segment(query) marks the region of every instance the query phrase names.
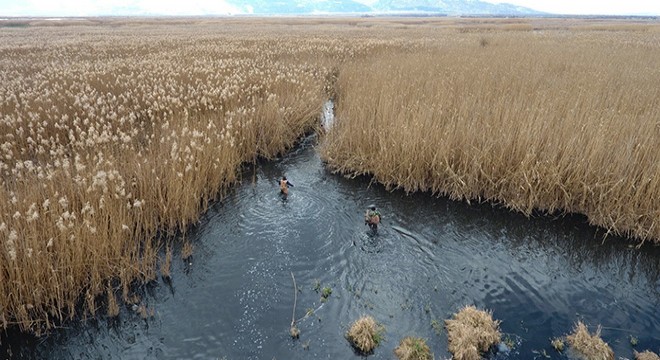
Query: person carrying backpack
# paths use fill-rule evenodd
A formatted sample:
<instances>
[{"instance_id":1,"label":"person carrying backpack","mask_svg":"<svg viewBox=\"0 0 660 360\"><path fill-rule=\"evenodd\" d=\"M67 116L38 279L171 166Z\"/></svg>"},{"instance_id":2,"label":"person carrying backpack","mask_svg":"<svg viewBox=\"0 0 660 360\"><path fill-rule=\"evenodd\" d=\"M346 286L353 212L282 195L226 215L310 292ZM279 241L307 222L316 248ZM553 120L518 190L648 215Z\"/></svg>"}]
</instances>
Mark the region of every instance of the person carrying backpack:
<instances>
[{"instance_id":1,"label":"person carrying backpack","mask_svg":"<svg viewBox=\"0 0 660 360\"><path fill-rule=\"evenodd\" d=\"M369 227L373 230L377 230L378 224L380 223L381 219L381 215L379 211L377 209L375 205L370 205L365 214L365 225L369 225Z\"/></svg>"}]
</instances>

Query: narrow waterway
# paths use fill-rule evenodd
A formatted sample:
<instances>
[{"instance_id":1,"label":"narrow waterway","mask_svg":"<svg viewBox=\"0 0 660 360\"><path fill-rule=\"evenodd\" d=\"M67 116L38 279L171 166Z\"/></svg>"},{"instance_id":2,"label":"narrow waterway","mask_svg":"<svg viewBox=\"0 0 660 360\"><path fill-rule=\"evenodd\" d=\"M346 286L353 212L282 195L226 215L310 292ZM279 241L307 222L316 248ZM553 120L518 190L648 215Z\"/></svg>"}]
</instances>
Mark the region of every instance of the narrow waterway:
<instances>
[{"instance_id":1,"label":"narrow waterway","mask_svg":"<svg viewBox=\"0 0 660 360\"><path fill-rule=\"evenodd\" d=\"M423 194L407 195L398 191L390 192L364 178L348 179L327 172L315 149L316 139L313 135L280 160L256 165L245 172L243 182L226 198L212 207L190 237L195 247L191 263L184 264L176 253L172 284L161 281L145 288L144 302L155 314L145 321L129 306L123 308L118 321L89 320L83 325L72 325L40 340L13 333L3 339L0 357L45 359L359 359L343 336L351 322L366 313L386 326L385 340L369 359L394 359L393 350L405 335L425 337L437 359L448 358L446 333L442 322L467 303L492 310L506 336L516 344L512 351L491 356L500 359L566 359L551 348L549 338L568 334L576 320L583 320L593 330L601 323L603 336L618 356L632 358L631 335L638 339L637 349L660 350L660 247L637 249L613 236L605 239L581 217L525 217L491 205L456 202ZM369 203L379 206L384 220L377 234L371 234L363 222L363 213ZM297 341L287 334L292 318L294 295L291 272L298 285L296 316L301 334ZM279 194L277 180L284 174L294 185L287 199ZM331 287L332 293L324 304L317 288Z\"/></svg>"}]
</instances>

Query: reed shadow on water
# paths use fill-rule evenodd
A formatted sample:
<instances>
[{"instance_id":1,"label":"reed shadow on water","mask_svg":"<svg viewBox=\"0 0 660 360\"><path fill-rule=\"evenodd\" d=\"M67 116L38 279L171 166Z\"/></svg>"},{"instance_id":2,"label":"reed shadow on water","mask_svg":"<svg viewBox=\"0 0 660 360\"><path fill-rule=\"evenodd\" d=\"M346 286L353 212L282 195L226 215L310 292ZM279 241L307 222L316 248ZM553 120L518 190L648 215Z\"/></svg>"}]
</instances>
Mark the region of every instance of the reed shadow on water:
<instances>
[{"instance_id":1,"label":"reed shadow on water","mask_svg":"<svg viewBox=\"0 0 660 360\"><path fill-rule=\"evenodd\" d=\"M213 205L189 237L195 247L195 263L191 266L180 260L179 248L174 250L170 286L160 281L143 293L145 302L156 311L154 317L143 319L127 305L114 323L99 318L58 330L41 340L17 333L4 334L0 354L13 358L73 359L176 358L279 359L356 358L344 336L351 322L367 313L385 327L384 340L369 358L390 359L401 338L412 336L424 337L437 358L448 357L446 331L436 327L467 303L492 310L494 318L502 321L501 330L516 343L511 352L497 354L497 359L529 359L542 352L555 359L565 358L552 350L549 339L568 334L578 318L591 326L603 325L602 337L612 346L616 355L632 358L632 348L627 340L631 334L640 340L637 349L660 347L660 313L660 248L647 246L637 249L623 239L604 236L579 216L523 216L489 204L467 204L425 194L392 193L365 177L350 179L327 172L315 150L315 137L310 137L277 162L261 162L244 172L243 181L226 199ZM365 206L375 203L385 218L375 234L363 224ZM293 302L291 272L298 283L297 314L300 339L294 340L288 335ZM277 181L284 173L294 185L286 199L280 196ZM319 288L333 289L323 302Z\"/></svg>"}]
</instances>

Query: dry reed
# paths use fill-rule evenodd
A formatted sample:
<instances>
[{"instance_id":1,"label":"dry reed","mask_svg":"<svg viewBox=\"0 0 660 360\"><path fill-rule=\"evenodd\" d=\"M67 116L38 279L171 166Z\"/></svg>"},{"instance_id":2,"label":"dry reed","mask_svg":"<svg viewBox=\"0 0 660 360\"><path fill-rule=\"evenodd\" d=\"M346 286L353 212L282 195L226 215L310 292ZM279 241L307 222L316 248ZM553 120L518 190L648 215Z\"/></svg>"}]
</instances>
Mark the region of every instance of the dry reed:
<instances>
[{"instance_id":1,"label":"dry reed","mask_svg":"<svg viewBox=\"0 0 660 360\"><path fill-rule=\"evenodd\" d=\"M660 360L660 356L648 350L641 352L634 351L635 360Z\"/></svg>"},{"instance_id":2,"label":"dry reed","mask_svg":"<svg viewBox=\"0 0 660 360\"><path fill-rule=\"evenodd\" d=\"M108 304L107 311L107 315L110 317L115 317L120 314L118 313L120 312L119 305L116 298L114 291L114 289L110 286L108 286L107 291L106 297Z\"/></svg>"},{"instance_id":3,"label":"dry reed","mask_svg":"<svg viewBox=\"0 0 660 360\"><path fill-rule=\"evenodd\" d=\"M611 348L600 337L600 326L593 335L590 334L585 324L580 321L574 327L573 333L566 336L566 338L568 343L580 358L587 360L614 360L614 354Z\"/></svg>"},{"instance_id":4,"label":"dry reed","mask_svg":"<svg viewBox=\"0 0 660 360\"><path fill-rule=\"evenodd\" d=\"M405 337L400 343L397 348L393 349L395 354L399 360L430 360L435 359L429 347L424 339L415 337Z\"/></svg>"},{"instance_id":5,"label":"dry reed","mask_svg":"<svg viewBox=\"0 0 660 360\"><path fill-rule=\"evenodd\" d=\"M380 52L367 60L345 63L338 69L336 115L333 130L326 135L322 156L334 170L350 176L367 174L391 189L401 188L407 192L422 191L469 201L490 201L529 215L535 210L585 214L591 223L614 233L660 243L660 137L660 35L653 31L551 31L540 25L539 31L498 31L498 25L482 23L494 29L436 37L436 43L412 46L404 51ZM634 24L641 29L653 29L649 24Z\"/></svg>"},{"instance_id":6,"label":"dry reed","mask_svg":"<svg viewBox=\"0 0 660 360\"><path fill-rule=\"evenodd\" d=\"M171 271L172 253L172 249L171 245L167 244L166 247L165 254L165 258L161 266L161 276L165 279L167 280L171 279Z\"/></svg>"},{"instance_id":7,"label":"dry reed","mask_svg":"<svg viewBox=\"0 0 660 360\"><path fill-rule=\"evenodd\" d=\"M112 317L118 313L117 300L138 304L131 285L156 280L162 237L173 238L196 223L201 212L237 181L240 164L262 157L271 158L291 147L301 134L313 128L326 97L336 98L337 125L325 137L323 155L332 167L347 174L370 173L386 185L411 191L428 190L462 199L490 199L529 214L533 208L582 212L595 224L644 239L658 239L660 181L658 141L658 26L644 23L624 24L625 32L606 22L588 24L609 27L612 31L579 31L585 24L577 20L348 18L268 19L226 19L88 19L84 21L0 20L0 243L0 329L14 326L38 334L75 317L95 314L103 303ZM185 241L181 257L189 258L193 244ZM167 274L172 256L166 253L161 272Z\"/></svg>"},{"instance_id":8,"label":"dry reed","mask_svg":"<svg viewBox=\"0 0 660 360\"><path fill-rule=\"evenodd\" d=\"M491 346L498 344L501 338L501 334L499 331L499 321L493 320L491 313L483 310L479 310L473 306L466 306L457 313L449 320L445 320L445 324L448 333L449 351L453 354L453 358L457 360L481 360L481 354L487 352Z\"/></svg>"},{"instance_id":9,"label":"dry reed","mask_svg":"<svg viewBox=\"0 0 660 360\"><path fill-rule=\"evenodd\" d=\"M377 347L382 340L384 329L381 325L376 322L372 316L363 316L352 324L346 335L346 337L354 348L362 354L369 354Z\"/></svg>"},{"instance_id":10,"label":"dry reed","mask_svg":"<svg viewBox=\"0 0 660 360\"><path fill-rule=\"evenodd\" d=\"M325 41L278 31L266 35L254 29L233 34L235 30L197 20L189 23L164 25L155 20L138 26L132 22L94 25L44 27L30 23L27 27L0 32L0 243L0 328L15 326L38 335L74 317L94 316L104 303L110 316L118 315L118 305L114 295L117 289L126 303L132 301L131 285L156 280L161 238L176 238L197 222L199 215L237 179L240 164L262 157L270 158L287 150L303 134L317 126L317 117L326 98L323 80L330 71L329 64L357 49L344 46L337 40ZM161 272L167 277L172 256L168 248ZM187 259L193 250L191 242L184 243L182 255Z\"/></svg>"}]
</instances>

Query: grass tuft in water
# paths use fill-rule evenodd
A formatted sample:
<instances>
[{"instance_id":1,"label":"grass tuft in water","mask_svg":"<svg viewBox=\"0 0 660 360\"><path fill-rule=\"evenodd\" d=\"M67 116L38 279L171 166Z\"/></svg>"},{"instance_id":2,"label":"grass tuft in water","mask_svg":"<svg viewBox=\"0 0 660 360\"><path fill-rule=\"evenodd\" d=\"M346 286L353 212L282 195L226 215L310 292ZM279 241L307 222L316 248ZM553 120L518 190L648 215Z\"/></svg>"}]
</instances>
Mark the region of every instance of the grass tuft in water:
<instances>
[{"instance_id":1,"label":"grass tuft in water","mask_svg":"<svg viewBox=\"0 0 660 360\"><path fill-rule=\"evenodd\" d=\"M481 359L481 354L487 352L490 347L500 342L501 338L501 334L499 330L499 321L493 320L491 313L483 310L479 310L472 306L466 306L454 315L454 319L445 320L445 324L448 332L449 350L452 353L455 360L477 360Z\"/></svg>"},{"instance_id":2,"label":"grass tuft in water","mask_svg":"<svg viewBox=\"0 0 660 360\"><path fill-rule=\"evenodd\" d=\"M294 324L290 329L290 336L294 339L298 339L300 335L300 331Z\"/></svg>"},{"instance_id":3,"label":"grass tuft in water","mask_svg":"<svg viewBox=\"0 0 660 360\"><path fill-rule=\"evenodd\" d=\"M429 346L426 343L425 339L414 337L406 337L402 339L398 347L393 350L395 354L399 360L432 360L434 357L430 350Z\"/></svg>"},{"instance_id":4,"label":"grass tuft in water","mask_svg":"<svg viewBox=\"0 0 660 360\"><path fill-rule=\"evenodd\" d=\"M327 299L332 293L332 289L329 287L324 287L321 292L321 297Z\"/></svg>"},{"instance_id":5,"label":"grass tuft in water","mask_svg":"<svg viewBox=\"0 0 660 360\"><path fill-rule=\"evenodd\" d=\"M574 327L573 333L566 337L568 343L582 359L588 360L592 359L605 360L614 360L614 354L611 348L600 337L600 326L593 335L589 333L586 325L580 321Z\"/></svg>"},{"instance_id":6,"label":"grass tuft in water","mask_svg":"<svg viewBox=\"0 0 660 360\"><path fill-rule=\"evenodd\" d=\"M635 360L660 360L660 356L648 350L645 351L640 353L641 352L634 351Z\"/></svg>"},{"instance_id":7,"label":"grass tuft in water","mask_svg":"<svg viewBox=\"0 0 660 360\"><path fill-rule=\"evenodd\" d=\"M372 316L364 316L354 322L347 333L346 338L357 351L363 354L369 354L383 341L384 327L376 322Z\"/></svg>"}]
</instances>

